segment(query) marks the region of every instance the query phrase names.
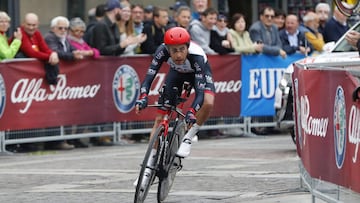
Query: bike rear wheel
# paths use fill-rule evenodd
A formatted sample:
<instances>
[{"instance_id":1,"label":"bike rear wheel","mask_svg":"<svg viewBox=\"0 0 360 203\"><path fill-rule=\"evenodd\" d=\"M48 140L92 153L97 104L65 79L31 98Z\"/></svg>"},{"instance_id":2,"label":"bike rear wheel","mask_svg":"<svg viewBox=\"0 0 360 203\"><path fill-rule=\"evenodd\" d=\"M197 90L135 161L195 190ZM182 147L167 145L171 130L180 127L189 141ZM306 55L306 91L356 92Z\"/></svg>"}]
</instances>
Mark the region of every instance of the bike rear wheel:
<instances>
[{"instance_id":1,"label":"bike rear wheel","mask_svg":"<svg viewBox=\"0 0 360 203\"><path fill-rule=\"evenodd\" d=\"M177 121L174 127L174 131L168 136L169 140L169 144L167 149L163 151L163 153L167 152L168 153L164 156L161 157L165 158L162 170L162 174L159 178L158 190L157 195L158 203L160 203L164 201L168 195L169 192L173 184L176 174L182 167L180 158L176 156L179 146L183 137L185 133L185 125L184 121Z\"/></svg>"},{"instance_id":2,"label":"bike rear wheel","mask_svg":"<svg viewBox=\"0 0 360 203\"><path fill-rule=\"evenodd\" d=\"M149 143L140 171L136 188L134 200L134 203L140 203L144 202L157 173L159 154L160 147L156 147L161 143L161 140L164 132L164 128L163 126L159 126L155 132ZM151 156L151 152L153 149L157 149L157 154L153 157L149 157ZM154 165L152 166L148 166L149 160L151 158L153 158L152 163L154 163ZM146 174L145 173L145 172L151 172Z\"/></svg>"},{"instance_id":3,"label":"bike rear wheel","mask_svg":"<svg viewBox=\"0 0 360 203\"><path fill-rule=\"evenodd\" d=\"M342 4L342 0L334 0L335 3L340 12L349 17L354 13L356 12L360 12L358 11L359 9L359 2L358 0L354 2L354 4L349 7L344 6L344 4Z\"/></svg>"}]
</instances>

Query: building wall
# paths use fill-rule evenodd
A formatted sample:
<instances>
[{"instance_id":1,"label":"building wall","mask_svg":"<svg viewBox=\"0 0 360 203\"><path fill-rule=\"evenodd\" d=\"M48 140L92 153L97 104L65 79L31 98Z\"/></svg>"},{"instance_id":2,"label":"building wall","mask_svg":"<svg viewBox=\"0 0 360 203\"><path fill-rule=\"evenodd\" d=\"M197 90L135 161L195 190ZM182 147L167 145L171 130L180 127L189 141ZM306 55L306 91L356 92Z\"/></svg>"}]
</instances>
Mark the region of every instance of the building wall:
<instances>
[{"instance_id":1,"label":"building wall","mask_svg":"<svg viewBox=\"0 0 360 203\"><path fill-rule=\"evenodd\" d=\"M50 22L53 17L61 15L63 16L67 16L67 0L30 0L32 1L26 0L19 0L19 9L20 15L19 17L21 22L25 14L31 12L35 13L39 16L40 22L40 30L44 31L48 29ZM144 5L148 5L150 4L155 5L162 6L167 8L176 1L166 0L167 1L161 0L131 0L132 3L140 3ZM98 4L107 2L105 0L85 0L84 14L87 15L89 9L96 7ZM84 16L84 20L86 20L86 16Z\"/></svg>"},{"instance_id":2,"label":"building wall","mask_svg":"<svg viewBox=\"0 0 360 203\"><path fill-rule=\"evenodd\" d=\"M32 1L24 0L20 0L19 8L20 10L20 17L21 21L23 19L25 14L31 12L35 13L39 16L40 22L41 24L45 24L49 25L52 18L56 16L61 15L66 16L66 1L62 0L60 1L50 0L52 1L44 0L30 0Z\"/></svg>"}]
</instances>

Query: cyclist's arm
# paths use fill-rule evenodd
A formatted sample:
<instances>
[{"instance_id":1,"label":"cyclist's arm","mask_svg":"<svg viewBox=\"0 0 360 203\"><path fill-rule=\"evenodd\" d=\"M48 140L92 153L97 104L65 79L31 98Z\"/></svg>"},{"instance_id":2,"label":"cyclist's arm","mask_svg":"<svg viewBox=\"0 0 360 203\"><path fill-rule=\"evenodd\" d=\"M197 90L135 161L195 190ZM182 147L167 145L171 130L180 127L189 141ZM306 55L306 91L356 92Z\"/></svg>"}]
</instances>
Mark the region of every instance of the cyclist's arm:
<instances>
[{"instance_id":1,"label":"cyclist's arm","mask_svg":"<svg viewBox=\"0 0 360 203\"><path fill-rule=\"evenodd\" d=\"M200 66L201 67L195 70L194 85L195 93L195 97L191 106L196 112L199 111L203 103L204 99L204 92L206 84L205 71L206 69L210 69L209 65L207 61L203 61L205 62L199 63Z\"/></svg>"},{"instance_id":2,"label":"cyclist's arm","mask_svg":"<svg viewBox=\"0 0 360 203\"><path fill-rule=\"evenodd\" d=\"M140 94L148 94L150 90L151 85L163 62L167 60L169 57L168 51L167 50L164 44L161 44L157 49L152 60L149 68L147 72L144 80L141 86Z\"/></svg>"}]
</instances>

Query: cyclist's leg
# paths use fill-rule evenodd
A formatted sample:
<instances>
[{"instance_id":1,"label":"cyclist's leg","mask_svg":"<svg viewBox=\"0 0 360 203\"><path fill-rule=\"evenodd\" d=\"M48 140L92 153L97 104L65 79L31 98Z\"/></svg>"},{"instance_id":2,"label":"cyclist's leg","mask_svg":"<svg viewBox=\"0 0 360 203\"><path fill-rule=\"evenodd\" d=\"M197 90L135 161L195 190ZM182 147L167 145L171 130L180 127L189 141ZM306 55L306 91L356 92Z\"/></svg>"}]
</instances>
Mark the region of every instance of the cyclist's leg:
<instances>
[{"instance_id":1,"label":"cyclist's leg","mask_svg":"<svg viewBox=\"0 0 360 203\"><path fill-rule=\"evenodd\" d=\"M154 134L162 119L166 112L160 111L159 110L155 118L154 124L150 133L150 139L148 140L151 140L153 135Z\"/></svg>"},{"instance_id":2,"label":"cyclist's leg","mask_svg":"<svg viewBox=\"0 0 360 203\"><path fill-rule=\"evenodd\" d=\"M208 118L209 117L214 105L215 96L213 92L211 91L205 91L204 94L204 101L202 106L198 112L196 114L197 122L196 120L197 125L202 126Z\"/></svg>"},{"instance_id":3,"label":"cyclist's leg","mask_svg":"<svg viewBox=\"0 0 360 203\"><path fill-rule=\"evenodd\" d=\"M204 93L204 99L203 104L199 111L198 111L196 115L197 119L197 123L199 126L203 125L208 118L209 117L214 105L215 95L215 87L213 82L212 73L210 67L211 66L205 66L205 75L206 81Z\"/></svg>"},{"instance_id":4,"label":"cyclist's leg","mask_svg":"<svg viewBox=\"0 0 360 203\"><path fill-rule=\"evenodd\" d=\"M207 80L206 81L205 89L203 92L203 103L201 107L197 113L196 114L197 120L195 124L191 127L185 135L177 153L178 156L186 158L190 153L191 147L191 142L195 135L196 135L200 128L205 122L208 118L209 117L214 105L215 95L215 88L213 83L211 71L207 69L206 76Z\"/></svg>"},{"instance_id":5,"label":"cyclist's leg","mask_svg":"<svg viewBox=\"0 0 360 203\"><path fill-rule=\"evenodd\" d=\"M176 104L176 101L177 97L181 96L183 85L185 81L193 81L193 77L194 77L192 73L181 73L172 69L170 69L166 77L163 88L163 98L161 102L165 104L174 105ZM176 87L177 91L173 89Z\"/></svg>"},{"instance_id":6,"label":"cyclist's leg","mask_svg":"<svg viewBox=\"0 0 360 203\"><path fill-rule=\"evenodd\" d=\"M198 132L200 128L205 122L209 116L213 108L214 102L214 94L211 92L204 92L204 99L203 104L199 111L196 114L197 120L195 124L191 126L191 127L185 135L177 153L178 156L181 157L185 158L185 157L189 156L191 148L191 144L194 138Z\"/></svg>"},{"instance_id":7,"label":"cyclist's leg","mask_svg":"<svg viewBox=\"0 0 360 203\"><path fill-rule=\"evenodd\" d=\"M179 82L179 78L182 78L177 75L179 74L178 72L171 69L170 69L166 76L162 91L163 91L163 96L160 96L158 100L158 104L160 104L169 103L169 97L172 97L173 91L172 92L173 87L178 87L179 91L181 91L182 85L180 84L183 84ZM167 113L167 109L165 108L159 108L157 112L157 116L156 116L154 125L150 134L150 139L151 139L153 135L159 124L163 118L163 116ZM172 102L176 102L174 101L170 101L170 104Z\"/></svg>"}]
</instances>

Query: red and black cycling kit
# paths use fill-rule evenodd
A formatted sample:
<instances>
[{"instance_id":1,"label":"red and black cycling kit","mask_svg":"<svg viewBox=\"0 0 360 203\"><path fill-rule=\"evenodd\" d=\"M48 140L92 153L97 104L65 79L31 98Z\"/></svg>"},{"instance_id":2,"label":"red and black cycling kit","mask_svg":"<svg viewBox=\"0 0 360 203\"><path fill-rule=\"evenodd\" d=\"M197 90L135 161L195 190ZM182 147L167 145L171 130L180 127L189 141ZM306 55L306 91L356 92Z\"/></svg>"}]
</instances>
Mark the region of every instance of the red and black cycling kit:
<instances>
[{"instance_id":1,"label":"red and black cycling kit","mask_svg":"<svg viewBox=\"0 0 360 203\"><path fill-rule=\"evenodd\" d=\"M179 91L182 90L183 83L188 82L194 87L195 91L195 97L193 102L191 108L197 111L201 108L204 98L204 92L212 94L216 93L213 81L211 69L206 55L202 48L195 43L191 42L188 49L188 54L184 64L180 65L175 64L170 56L167 46L163 44L158 47L155 53L149 69L141 86L141 94L146 95L148 94L152 83L156 75L162 66L163 62L167 62L170 67L169 71L166 76L164 84L164 94L166 98L159 98L159 103L165 104L169 102L175 102L172 96L173 87L177 87Z\"/></svg>"}]
</instances>

